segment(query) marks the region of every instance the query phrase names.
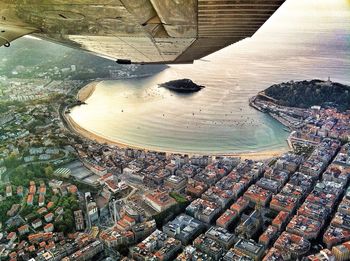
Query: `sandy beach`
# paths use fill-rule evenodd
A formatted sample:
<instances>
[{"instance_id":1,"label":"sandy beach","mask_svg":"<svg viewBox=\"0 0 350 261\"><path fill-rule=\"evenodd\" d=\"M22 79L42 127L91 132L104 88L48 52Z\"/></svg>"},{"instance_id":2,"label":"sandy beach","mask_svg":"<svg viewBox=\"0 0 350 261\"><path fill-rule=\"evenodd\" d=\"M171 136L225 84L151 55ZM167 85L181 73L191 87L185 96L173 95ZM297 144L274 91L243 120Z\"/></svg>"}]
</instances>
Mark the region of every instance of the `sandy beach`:
<instances>
[{"instance_id":1,"label":"sandy beach","mask_svg":"<svg viewBox=\"0 0 350 261\"><path fill-rule=\"evenodd\" d=\"M88 84L79 90L76 97L78 101L84 102L93 94L95 90L97 85L98 85L100 81L95 81Z\"/></svg>"},{"instance_id":2,"label":"sandy beach","mask_svg":"<svg viewBox=\"0 0 350 261\"><path fill-rule=\"evenodd\" d=\"M109 139L105 138L87 130L75 122L69 114L66 114L65 117L67 124L79 135L86 138L101 144L105 144L112 145L122 148L127 148L125 147L144 150L155 151L170 153L176 153L194 155L200 155L205 153L192 153L194 152L189 153L172 151L152 149L135 146L119 142ZM275 150L269 150L253 152L231 153L223 153L225 154L220 153L214 154L216 153L207 153L207 155L222 156L239 157L242 159L260 160L264 160L280 156L282 154L288 151L288 149L279 149Z\"/></svg>"},{"instance_id":3,"label":"sandy beach","mask_svg":"<svg viewBox=\"0 0 350 261\"><path fill-rule=\"evenodd\" d=\"M284 153L290 151L287 149L277 149L275 150L270 150L254 152L240 153L224 154L222 155L225 156L232 156L241 157L241 159L261 160L271 159L272 158L280 156Z\"/></svg>"},{"instance_id":4,"label":"sandy beach","mask_svg":"<svg viewBox=\"0 0 350 261\"><path fill-rule=\"evenodd\" d=\"M136 146L119 142L103 137L88 130L82 127L74 121L72 117L68 114L64 114L64 119L65 117L67 123L74 132L81 136L101 144L105 144L117 146L121 148L126 148L126 147L144 150L159 151L159 152L174 153L186 154L193 155L200 155L205 154L200 152L196 153L193 152L189 153L178 151L171 151L159 149L153 149ZM252 152L232 153L205 153L208 155L239 157L242 159L263 160L273 158L278 156L288 151L288 148L283 148L279 149L269 150ZM99 81L95 81L88 84L78 91L77 95L77 99L83 102L87 100L94 92Z\"/></svg>"}]
</instances>

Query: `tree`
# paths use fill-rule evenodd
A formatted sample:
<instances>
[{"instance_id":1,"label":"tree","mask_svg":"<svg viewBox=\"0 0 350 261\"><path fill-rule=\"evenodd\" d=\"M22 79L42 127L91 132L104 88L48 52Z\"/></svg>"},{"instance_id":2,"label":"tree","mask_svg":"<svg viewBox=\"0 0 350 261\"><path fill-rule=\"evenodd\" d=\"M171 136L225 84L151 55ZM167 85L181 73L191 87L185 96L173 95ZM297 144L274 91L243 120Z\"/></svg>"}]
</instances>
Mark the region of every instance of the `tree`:
<instances>
[{"instance_id":1,"label":"tree","mask_svg":"<svg viewBox=\"0 0 350 261\"><path fill-rule=\"evenodd\" d=\"M49 166L45 167L44 172L45 170L45 174L48 178L49 177L53 174L54 171L52 166L51 165L47 165Z\"/></svg>"},{"instance_id":2,"label":"tree","mask_svg":"<svg viewBox=\"0 0 350 261\"><path fill-rule=\"evenodd\" d=\"M13 169L20 165L21 162L19 158L18 160L18 156L14 153L11 153L9 157L5 159L4 163L7 168L9 169Z\"/></svg>"}]
</instances>

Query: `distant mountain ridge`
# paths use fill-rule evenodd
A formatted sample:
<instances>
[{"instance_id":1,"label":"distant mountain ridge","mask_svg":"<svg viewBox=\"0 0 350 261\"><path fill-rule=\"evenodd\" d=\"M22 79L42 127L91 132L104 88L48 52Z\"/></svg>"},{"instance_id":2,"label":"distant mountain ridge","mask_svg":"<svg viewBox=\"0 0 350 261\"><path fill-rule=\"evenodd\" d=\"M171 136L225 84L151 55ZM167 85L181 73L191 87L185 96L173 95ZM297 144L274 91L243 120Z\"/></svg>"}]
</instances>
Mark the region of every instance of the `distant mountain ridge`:
<instances>
[{"instance_id":1,"label":"distant mountain ridge","mask_svg":"<svg viewBox=\"0 0 350 261\"><path fill-rule=\"evenodd\" d=\"M19 66L30 67L38 67L38 70L45 72L44 71L54 67L62 68L69 67L74 64L79 69L81 68L90 69L96 72L95 76L98 77L104 78L109 76L109 69L114 70L122 69L127 70L125 65L121 65L112 60L103 58L90 53L41 40L26 38L21 38L12 43L10 48L0 47L0 76L2 75L11 76L12 70ZM142 75L150 73L156 73L168 67L165 65L144 65L138 67L135 73Z\"/></svg>"},{"instance_id":2,"label":"distant mountain ridge","mask_svg":"<svg viewBox=\"0 0 350 261\"><path fill-rule=\"evenodd\" d=\"M0 59L6 58L7 60L5 63L9 66L13 65L14 66L20 65L27 66L38 66L49 63L54 62L58 65L64 65L69 64L73 62L78 63L86 62L88 60L92 60L95 62L110 64L114 64L112 60L108 60L100 57L60 45L52 43L46 41L30 39L20 39L15 42L8 48L0 48Z\"/></svg>"},{"instance_id":3,"label":"distant mountain ridge","mask_svg":"<svg viewBox=\"0 0 350 261\"><path fill-rule=\"evenodd\" d=\"M295 82L293 81L273 85L265 90L264 94L269 97L273 98L275 103L284 106L306 108L316 105L323 106L330 105L334 106L343 111L350 109L350 86L330 81L331 80L325 81L314 79L316 80L304 81L299 81Z\"/></svg>"}]
</instances>

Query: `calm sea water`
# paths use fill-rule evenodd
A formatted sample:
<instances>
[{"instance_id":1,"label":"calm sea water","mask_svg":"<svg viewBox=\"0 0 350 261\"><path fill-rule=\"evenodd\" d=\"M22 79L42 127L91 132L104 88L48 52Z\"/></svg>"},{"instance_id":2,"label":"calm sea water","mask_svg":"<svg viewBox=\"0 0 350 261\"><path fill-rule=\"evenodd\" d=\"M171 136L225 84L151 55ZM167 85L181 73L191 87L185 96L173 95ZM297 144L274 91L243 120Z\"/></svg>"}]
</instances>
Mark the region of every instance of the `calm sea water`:
<instances>
[{"instance_id":1,"label":"calm sea water","mask_svg":"<svg viewBox=\"0 0 350 261\"><path fill-rule=\"evenodd\" d=\"M348 1L318 0L303 1L295 0L286 3L278 12L254 37L236 44L196 62L192 65L175 65L151 77L139 79L107 81L100 83L93 94L87 101L87 105L74 108L71 115L76 122L88 130L104 137L124 143L154 149L188 152L201 152L220 153L258 151L269 149L277 149L287 147L286 140L288 133L283 130L283 126L268 116L249 107L248 101L251 96L275 83L292 80L300 80L317 78L326 79L331 76L331 80L349 84L350 66L350 26L350 6ZM207 87L201 91L193 94L177 94L165 89L157 87L159 83L181 78L188 78Z\"/></svg>"}]
</instances>

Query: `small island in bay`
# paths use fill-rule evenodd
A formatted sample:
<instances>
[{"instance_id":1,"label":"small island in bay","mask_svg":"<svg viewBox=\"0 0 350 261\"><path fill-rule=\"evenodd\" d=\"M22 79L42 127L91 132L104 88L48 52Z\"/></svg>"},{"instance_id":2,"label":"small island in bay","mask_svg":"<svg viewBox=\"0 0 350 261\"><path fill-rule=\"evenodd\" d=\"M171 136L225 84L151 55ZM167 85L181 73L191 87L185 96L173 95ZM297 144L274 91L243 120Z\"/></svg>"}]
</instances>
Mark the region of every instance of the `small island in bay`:
<instances>
[{"instance_id":1,"label":"small island in bay","mask_svg":"<svg viewBox=\"0 0 350 261\"><path fill-rule=\"evenodd\" d=\"M178 79L180 80L175 80L159 84L159 87L163 87L176 92L182 93L186 93L197 92L201 90L204 86L196 84L192 80L188 79Z\"/></svg>"}]
</instances>

